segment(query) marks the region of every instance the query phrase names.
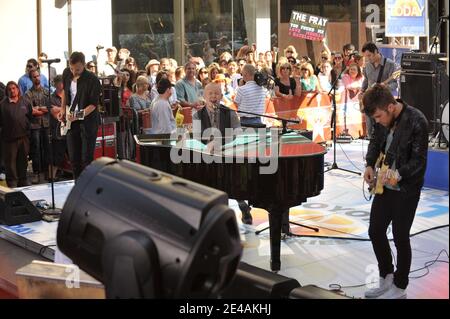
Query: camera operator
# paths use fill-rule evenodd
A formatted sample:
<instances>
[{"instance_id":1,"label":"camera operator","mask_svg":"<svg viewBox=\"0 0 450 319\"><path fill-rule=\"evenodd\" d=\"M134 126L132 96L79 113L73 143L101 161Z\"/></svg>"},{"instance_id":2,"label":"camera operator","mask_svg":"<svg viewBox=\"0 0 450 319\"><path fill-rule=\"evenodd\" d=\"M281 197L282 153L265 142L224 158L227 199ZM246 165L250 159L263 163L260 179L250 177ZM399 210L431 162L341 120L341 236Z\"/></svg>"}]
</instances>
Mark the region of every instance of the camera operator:
<instances>
[{"instance_id":1,"label":"camera operator","mask_svg":"<svg viewBox=\"0 0 450 319\"><path fill-rule=\"evenodd\" d=\"M242 73L243 79L245 84L237 89L235 101L239 111L248 112L258 114L263 114L265 110L266 90L262 85L258 85L255 81L256 68L252 64L248 64L243 67ZM242 114L240 120L242 126L254 126L263 125L260 117L240 113Z\"/></svg>"}]
</instances>

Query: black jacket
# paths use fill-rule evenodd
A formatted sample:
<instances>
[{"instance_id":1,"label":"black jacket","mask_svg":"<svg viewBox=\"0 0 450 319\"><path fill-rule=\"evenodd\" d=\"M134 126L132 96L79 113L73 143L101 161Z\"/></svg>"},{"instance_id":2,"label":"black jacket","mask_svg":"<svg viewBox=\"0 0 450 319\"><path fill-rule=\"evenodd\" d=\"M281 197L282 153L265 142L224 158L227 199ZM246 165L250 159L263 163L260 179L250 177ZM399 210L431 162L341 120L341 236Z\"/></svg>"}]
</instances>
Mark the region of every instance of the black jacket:
<instances>
[{"instance_id":1,"label":"black jacket","mask_svg":"<svg viewBox=\"0 0 450 319\"><path fill-rule=\"evenodd\" d=\"M219 119L220 123L219 124L219 129L223 137L225 137L225 132L226 128L230 128L231 126L231 117L230 112L225 109L226 108L222 108L218 111L220 112ZM206 107L205 107L198 111L201 122L201 130L202 134L207 129L212 127L212 124Z\"/></svg>"},{"instance_id":2,"label":"black jacket","mask_svg":"<svg viewBox=\"0 0 450 319\"><path fill-rule=\"evenodd\" d=\"M408 105L402 101L397 100L405 106L397 121L397 126L391 146L386 157L386 164L391 165L395 161L397 170L402 178L399 185L402 192L411 192L420 190L423 186L427 163L428 147L428 123L426 118L421 111ZM374 132L368 148L368 152L366 156L367 166L374 167L380 153L384 151L389 130L381 125L377 123L374 128Z\"/></svg>"},{"instance_id":3,"label":"black jacket","mask_svg":"<svg viewBox=\"0 0 450 319\"><path fill-rule=\"evenodd\" d=\"M8 98L3 99L3 100L0 104L0 117L1 139L7 142L13 142L21 138L29 136L30 130L30 122L32 118L32 107L28 100L20 96L18 103L11 103Z\"/></svg>"},{"instance_id":4,"label":"black jacket","mask_svg":"<svg viewBox=\"0 0 450 319\"><path fill-rule=\"evenodd\" d=\"M100 101L101 85L96 75L86 70L84 70L77 82L77 94L75 104L78 104L80 110L85 108L90 105L98 106ZM66 103L68 105L72 105L70 90L71 84L73 77L72 73L69 68L66 68L63 73L63 79ZM84 124L98 124L99 120L99 115L97 107L91 114L84 119Z\"/></svg>"}]
</instances>

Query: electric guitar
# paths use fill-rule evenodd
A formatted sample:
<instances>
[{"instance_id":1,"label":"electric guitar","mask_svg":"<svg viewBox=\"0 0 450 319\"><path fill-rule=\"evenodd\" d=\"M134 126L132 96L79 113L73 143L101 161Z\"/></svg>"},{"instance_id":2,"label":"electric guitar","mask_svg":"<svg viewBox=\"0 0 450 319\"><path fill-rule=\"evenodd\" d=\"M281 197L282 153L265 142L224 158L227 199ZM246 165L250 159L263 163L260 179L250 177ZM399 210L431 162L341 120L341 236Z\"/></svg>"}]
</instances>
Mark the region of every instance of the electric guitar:
<instances>
[{"instance_id":1,"label":"electric guitar","mask_svg":"<svg viewBox=\"0 0 450 319\"><path fill-rule=\"evenodd\" d=\"M398 187L398 183L401 178L397 170L390 169L389 165L385 164L385 159L386 157L384 153L380 153L380 155L376 162L375 167L374 183L375 187L371 186L369 188L370 193L373 195L379 195L383 194L385 185L388 185L392 187Z\"/></svg>"},{"instance_id":2,"label":"electric guitar","mask_svg":"<svg viewBox=\"0 0 450 319\"><path fill-rule=\"evenodd\" d=\"M60 122L60 135L62 136L66 136L71 127L71 122L69 119L69 115L71 114L70 110L70 106L66 106L65 115L65 120Z\"/></svg>"},{"instance_id":3,"label":"electric guitar","mask_svg":"<svg viewBox=\"0 0 450 319\"><path fill-rule=\"evenodd\" d=\"M66 106L65 119L65 121L61 122L60 123L60 135L65 137L71 128L71 124L73 121L82 120L84 119L84 110L73 112L70 111L70 106ZM75 115L75 119L70 121L69 116L71 115Z\"/></svg>"},{"instance_id":4,"label":"electric guitar","mask_svg":"<svg viewBox=\"0 0 450 319\"><path fill-rule=\"evenodd\" d=\"M396 70L398 71L394 71L389 78L379 84L383 85L386 85L393 80L397 80L400 76L402 71L400 70ZM379 83L375 83L371 86L373 87Z\"/></svg>"},{"instance_id":5,"label":"electric guitar","mask_svg":"<svg viewBox=\"0 0 450 319\"><path fill-rule=\"evenodd\" d=\"M374 183L375 187L371 186L369 189L371 194L374 195L379 195L383 194L384 190L383 178L382 177L386 175L388 170L389 170L389 166L384 163L385 159L385 155L384 153L380 153L379 157L376 162L374 170L375 170L374 181Z\"/></svg>"}]
</instances>

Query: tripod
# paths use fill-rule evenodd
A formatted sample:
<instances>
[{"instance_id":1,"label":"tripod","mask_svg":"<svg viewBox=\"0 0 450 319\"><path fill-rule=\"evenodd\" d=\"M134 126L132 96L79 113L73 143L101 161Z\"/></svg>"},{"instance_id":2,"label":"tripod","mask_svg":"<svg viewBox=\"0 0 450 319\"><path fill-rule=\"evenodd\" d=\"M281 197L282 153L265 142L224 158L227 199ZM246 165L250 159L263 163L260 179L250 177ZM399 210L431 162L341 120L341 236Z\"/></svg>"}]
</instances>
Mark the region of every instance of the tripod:
<instances>
[{"instance_id":1,"label":"tripod","mask_svg":"<svg viewBox=\"0 0 450 319\"><path fill-rule=\"evenodd\" d=\"M331 121L332 121L333 146L334 150L333 161L332 167L325 171L325 173L326 173L333 170L340 170L351 173L361 176L361 173L341 168L337 165L336 158L336 153L337 139L336 132L337 124L336 126L337 120L337 109L336 96L337 84L342 75L345 71L346 70L344 67L343 69L334 82L328 94L332 96L332 108L333 108Z\"/></svg>"},{"instance_id":2,"label":"tripod","mask_svg":"<svg viewBox=\"0 0 450 319\"><path fill-rule=\"evenodd\" d=\"M319 233L319 228L314 227L301 224L296 222L288 221L289 224L293 224L294 225L312 230L317 233L318 231ZM289 229L289 232L286 233L287 236L294 237L303 237L300 235L292 233ZM255 232L256 235L258 235L264 231L270 228L270 226L269 226ZM282 213L284 214L288 214L289 217L289 209L286 211Z\"/></svg>"},{"instance_id":3,"label":"tripod","mask_svg":"<svg viewBox=\"0 0 450 319\"><path fill-rule=\"evenodd\" d=\"M60 215L62 211L58 208L55 208L54 182L53 171L53 136L52 127L50 127L49 132L49 160L50 164L49 171L51 185L52 203L51 207L44 211L44 215L50 215L54 216L56 215ZM55 62L59 62L59 58L54 60L48 60L42 62L48 64L48 80L49 82L47 107L49 119L53 115L51 114L52 108L51 102L50 85L50 65ZM60 106L63 107L65 106Z\"/></svg>"}]
</instances>

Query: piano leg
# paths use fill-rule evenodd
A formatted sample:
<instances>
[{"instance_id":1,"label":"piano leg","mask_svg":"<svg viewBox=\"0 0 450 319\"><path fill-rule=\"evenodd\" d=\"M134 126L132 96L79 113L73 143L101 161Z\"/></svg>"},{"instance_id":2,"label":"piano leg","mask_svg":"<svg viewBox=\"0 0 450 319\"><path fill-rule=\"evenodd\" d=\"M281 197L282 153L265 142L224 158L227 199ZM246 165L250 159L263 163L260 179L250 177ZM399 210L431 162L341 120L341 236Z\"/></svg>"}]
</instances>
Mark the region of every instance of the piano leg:
<instances>
[{"instance_id":1,"label":"piano leg","mask_svg":"<svg viewBox=\"0 0 450 319\"><path fill-rule=\"evenodd\" d=\"M274 272L279 272L281 265L280 257L281 245L281 237L282 219L282 215L285 210L285 208L278 206L276 206L269 210L269 222L270 236L271 264L271 270Z\"/></svg>"}]
</instances>

